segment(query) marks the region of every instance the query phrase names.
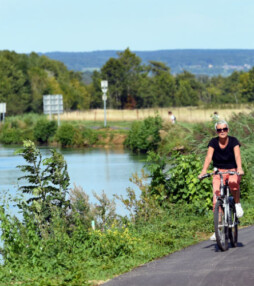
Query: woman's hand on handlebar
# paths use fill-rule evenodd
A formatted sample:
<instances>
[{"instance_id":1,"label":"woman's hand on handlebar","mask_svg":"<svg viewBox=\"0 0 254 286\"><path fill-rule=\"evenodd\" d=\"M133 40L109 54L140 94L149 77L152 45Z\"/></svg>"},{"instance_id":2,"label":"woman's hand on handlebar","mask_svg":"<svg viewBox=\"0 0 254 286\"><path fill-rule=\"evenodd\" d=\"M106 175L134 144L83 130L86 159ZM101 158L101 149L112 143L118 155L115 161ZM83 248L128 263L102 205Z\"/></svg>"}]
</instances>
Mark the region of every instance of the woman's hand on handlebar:
<instances>
[{"instance_id":1,"label":"woman's hand on handlebar","mask_svg":"<svg viewBox=\"0 0 254 286\"><path fill-rule=\"evenodd\" d=\"M200 174L198 176L199 180L200 179L205 175L207 174L207 171L203 171L203 169Z\"/></svg>"},{"instance_id":2,"label":"woman's hand on handlebar","mask_svg":"<svg viewBox=\"0 0 254 286\"><path fill-rule=\"evenodd\" d=\"M244 172L242 168L237 168L237 171L238 175L244 175Z\"/></svg>"}]
</instances>

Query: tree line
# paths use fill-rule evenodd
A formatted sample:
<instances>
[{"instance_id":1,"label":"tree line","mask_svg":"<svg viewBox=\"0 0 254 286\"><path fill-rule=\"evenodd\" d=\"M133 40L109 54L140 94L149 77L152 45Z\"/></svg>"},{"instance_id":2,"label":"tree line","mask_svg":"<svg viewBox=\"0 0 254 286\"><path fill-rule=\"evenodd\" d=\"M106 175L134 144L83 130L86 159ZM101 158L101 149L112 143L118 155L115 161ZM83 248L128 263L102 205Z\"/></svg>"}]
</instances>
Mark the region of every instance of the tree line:
<instances>
[{"instance_id":1,"label":"tree line","mask_svg":"<svg viewBox=\"0 0 254 286\"><path fill-rule=\"evenodd\" d=\"M47 94L64 94L64 110L83 110L91 108L103 108L101 88L100 84L101 80L108 80L109 85L107 106L111 108L124 109L182 106L194 106L223 103L246 103L254 101L254 68L247 72L235 72L227 77L217 76L213 77L203 76L196 77L186 70L176 75L172 74L169 67L163 62L151 61L147 64L142 64L141 58L127 49L118 53L118 58L110 58L103 66L100 71L93 71L92 84L85 84L82 78L82 73L68 70L63 63L48 58L34 53L28 55L7 51L0 51L0 101L7 103L7 114L17 114L29 112L43 112L43 106L42 95Z\"/></svg>"},{"instance_id":2,"label":"tree line","mask_svg":"<svg viewBox=\"0 0 254 286\"><path fill-rule=\"evenodd\" d=\"M158 107L181 106L195 106L211 104L237 103L246 103L254 101L254 67L248 72L238 72L236 71L227 77L218 76L212 77L205 75L196 77L188 71L184 71L176 75L172 75L169 67L161 62L151 61L146 65L141 65L141 59L128 49L118 53L118 58L112 58L108 60L99 72L95 71L93 75L93 87L94 91L91 102L91 107L97 107L99 103L101 106L100 79L106 79L109 83L109 106L113 108L137 108Z\"/></svg>"},{"instance_id":3,"label":"tree line","mask_svg":"<svg viewBox=\"0 0 254 286\"><path fill-rule=\"evenodd\" d=\"M0 52L0 102L7 102L7 114L18 114L30 112L37 112L41 113L43 110L43 95L50 94L64 94L64 105L67 110L76 109L85 109L89 108L90 102L90 93L88 89L89 87L82 83L82 75L77 72L70 71L65 67L63 63L53 60L48 59L46 56L40 56L36 53L32 53L28 55L24 54L18 54L7 50Z\"/></svg>"}]
</instances>

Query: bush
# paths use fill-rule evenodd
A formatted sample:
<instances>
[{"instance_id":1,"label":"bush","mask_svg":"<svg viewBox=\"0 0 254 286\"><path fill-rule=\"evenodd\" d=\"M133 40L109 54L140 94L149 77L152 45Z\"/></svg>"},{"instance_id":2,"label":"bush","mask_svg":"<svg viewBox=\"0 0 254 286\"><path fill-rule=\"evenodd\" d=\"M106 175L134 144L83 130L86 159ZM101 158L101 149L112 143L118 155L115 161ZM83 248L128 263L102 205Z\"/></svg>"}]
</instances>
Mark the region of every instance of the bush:
<instances>
[{"instance_id":1,"label":"bush","mask_svg":"<svg viewBox=\"0 0 254 286\"><path fill-rule=\"evenodd\" d=\"M82 131L82 135L84 139L85 145L91 145L95 144L98 140L98 135L94 130L87 128L86 128Z\"/></svg>"},{"instance_id":2,"label":"bush","mask_svg":"<svg viewBox=\"0 0 254 286\"><path fill-rule=\"evenodd\" d=\"M94 144L98 141L98 137L97 133L93 130L82 126L78 126L76 127L75 128L75 133L73 139L72 144L76 146L90 146Z\"/></svg>"},{"instance_id":3,"label":"bush","mask_svg":"<svg viewBox=\"0 0 254 286\"><path fill-rule=\"evenodd\" d=\"M5 124L1 131L1 135L0 139L3 144L18 144L22 143L23 139L22 135L21 130L17 128L13 128L9 127L9 124Z\"/></svg>"},{"instance_id":4,"label":"bush","mask_svg":"<svg viewBox=\"0 0 254 286\"><path fill-rule=\"evenodd\" d=\"M61 125L57 131L56 136L56 140L61 143L62 146L65 146L72 145L74 141L74 138L76 130L70 123L63 123L65 124Z\"/></svg>"},{"instance_id":5,"label":"bush","mask_svg":"<svg viewBox=\"0 0 254 286\"><path fill-rule=\"evenodd\" d=\"M161 141L159 145L158 151L163 154L167 154L166 155L170 154L176 150L180 150L186 152L186 151L190 151L191 147L191 143L192 131L187 128L185 128L182 124L178 123L179 124L173 124L169 122L164 122L163 127L163 128L160 132Z\"/></svg>"},{"instance_id":6,"label":"bush","mask_svg":"<svg viewBox=\"0 0 254 286\"><path fill-rule=\"evenodd\" d=\"M54 136L57 129L57 125L56 121L50 121L46 119L41 119L39 120L38 120L34 128L34 137L37 141L41 143L45 143L48 141L49 137Z\"/></svg>"},{"instance_id":7,"label":"bush","mask_svg":"<svg viewBox=\"0 0 254 286\"><path fill-rule=\"evenodd\" d=\"M158 144L160 141L160 136L159 132L162 127L162 121L161 117L157 115L156 117L149 117L147 118L143 121L137 121L133 123L130 131L129 132L124 144L127 147L131 150L135 152L144 152L144 153L150 150L157 150Z\"/></svg>"},{"instance_id":8,"label":"bush","mask_svg":"<svg viewBox=\"0 0 254 286\"><path fill-rule=\"evenodd\" d=\"M39 121L41 119L45 119L45 115L38 114L34 113L26 113L24 114L19 116L15 116L14 118L18 118L19 120L24 122L27 125L25 126L31 127L35 125L37 121Z\"/></svg>"},{"instance_id":9,"label":"bush","mask_svg":"<svg viewBox=\"0 0 254 286\"><path fill-rule=\"evenodd\" d=\"M194 154L184 155L177 154L166 161L165 157L161 157L152 153L148 158L149 165L147 166L152 176L151 188L150 192L155 195L161 200L165 200L169 199L172 203L179 203L183 202L192 203L196 211L201 213L212 208L212 184L211 179L205 179L201 181L198 178L202 168L202 162L198 156Z\"/></svg>"}]
</instances>

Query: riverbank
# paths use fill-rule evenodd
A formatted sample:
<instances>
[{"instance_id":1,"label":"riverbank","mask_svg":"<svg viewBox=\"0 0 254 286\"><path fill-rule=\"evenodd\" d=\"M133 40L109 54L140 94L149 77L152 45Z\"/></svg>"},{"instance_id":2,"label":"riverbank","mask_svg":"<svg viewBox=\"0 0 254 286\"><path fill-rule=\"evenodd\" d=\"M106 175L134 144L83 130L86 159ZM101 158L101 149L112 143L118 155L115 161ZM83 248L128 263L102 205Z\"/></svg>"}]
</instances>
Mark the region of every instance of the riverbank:
<instances>
[{"instance_id":1,"label":"riverbank","mask_svg":"<svg viewBox=\"0 0 254 286\"><path fill-rule=\"evenodd\" d=\"M145 118L159 116L163 122L163 127L160 133L162 140L168 139L167 134L171 133L172 149L177 144L176 148L181 148L181 141L186 141L186 137L192 136L193 126L205 124L211 122L214 109L193 107L172 108L173 113L176 115L178 128L174 128L176 132L174 134L172 126L167 124L169 122L168 109L163 108L157 109L129 110L108 110L109 116L106 127L104 127L103 115L102 110L92 110L81 112L77 112L65 113L60 116L60 126L57 126L57 118L54 120L49 120L47 116L35 114L25 114L21 116L6 117L5 122L0 122L0 143L5 144L22 144L24 140L28 139L33 141L40 145L47 144L51 146L75 147L79 148L92 147L116 147L121 148L132 126L136 122L142 122ZM252 110L252 106L243 105L236 105L218 106L219 118L230 120L231 116L242 114L251 114ZM94 112L101 115L95 117L88 115ZM140 113L143 116L135 116ZM123 116L118 114L125 114Z\"/></svg>"},{"instance_id":2,"label":"riverbank","mask_svg":"<svg viewBox=\"0 0 254 286\"><path fill-rule=\"evenodd\" d=\"M26 115L6 118L6 120L0 124L0 143L8 145L22 145L24 140L30 140L37 143L37 145L47 146L62 147L84 148L89 147L99 147L112 148L110 147L122 148L132 122L116 122L111 125L103 126L103 122L75 121L61 122L60 126L57 126L57 121L53 120L48 120L46 116L34 114L24 114Z\"/></svg>"}]
</instances>

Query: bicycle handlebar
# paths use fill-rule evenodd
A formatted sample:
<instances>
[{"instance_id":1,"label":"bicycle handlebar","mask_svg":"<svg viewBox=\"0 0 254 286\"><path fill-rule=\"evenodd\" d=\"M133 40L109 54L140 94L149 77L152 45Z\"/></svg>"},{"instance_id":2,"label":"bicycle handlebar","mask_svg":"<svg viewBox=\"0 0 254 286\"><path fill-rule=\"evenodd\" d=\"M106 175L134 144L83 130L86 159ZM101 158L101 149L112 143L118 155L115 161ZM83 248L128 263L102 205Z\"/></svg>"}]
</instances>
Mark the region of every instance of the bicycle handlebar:
<instances>
[{"instance_id":1,"label":"bicycle handlebar","mask_svg":"<svg viewBox=\"0 0 254 286\"><path fill-rule=\"evenodd\" d=\"M200 178L198 179L202 180L208 177L210 177L214 175L221 175L226 174L233 175L237 174L239 177L239 173L235 171L228 171L224 172L216 171L212 173L208 173L203 176Z\"/></svg>"}]
</instances>

